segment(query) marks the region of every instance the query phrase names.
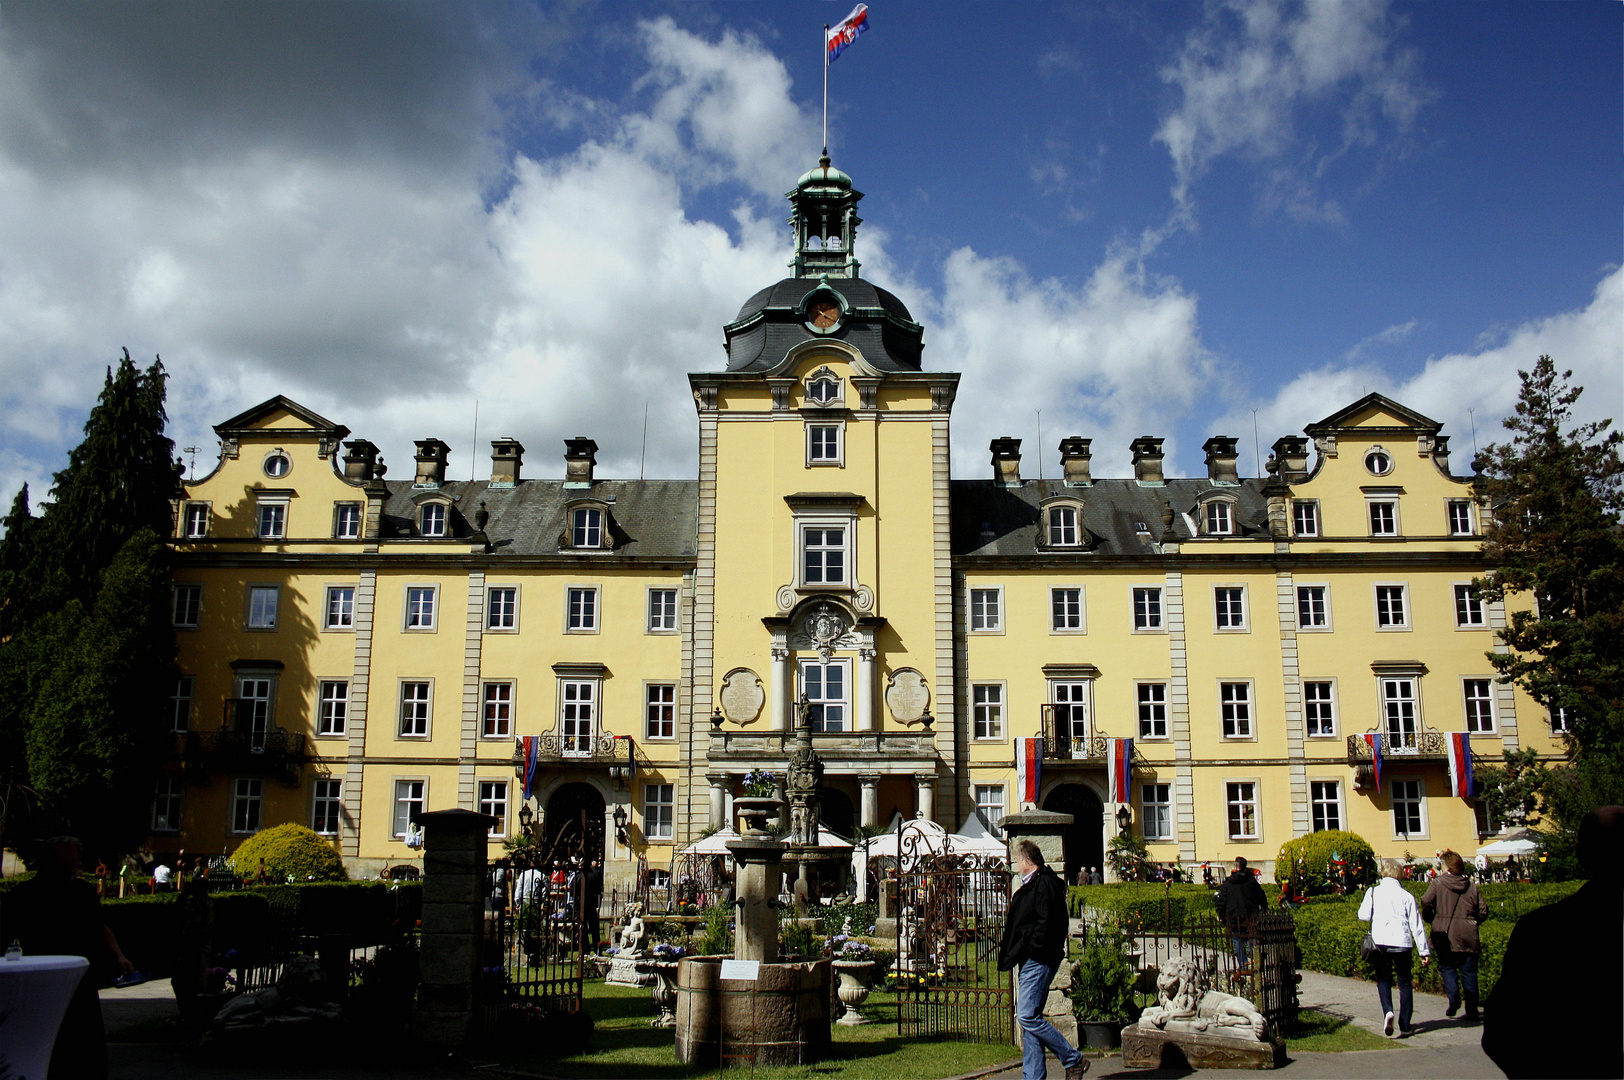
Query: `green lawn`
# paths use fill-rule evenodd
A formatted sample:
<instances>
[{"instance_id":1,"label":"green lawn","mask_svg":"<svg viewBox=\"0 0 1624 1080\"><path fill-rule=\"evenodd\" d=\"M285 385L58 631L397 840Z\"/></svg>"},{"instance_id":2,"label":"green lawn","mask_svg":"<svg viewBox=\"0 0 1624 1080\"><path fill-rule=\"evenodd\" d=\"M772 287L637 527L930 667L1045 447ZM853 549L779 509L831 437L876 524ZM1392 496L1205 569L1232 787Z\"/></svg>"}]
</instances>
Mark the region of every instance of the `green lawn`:
<instances>
[{"instance_id":1,"label":"green lawn","mask_svg":"<svg viewBox=\"0 0 1624 1080\"><path fill-rule=\"evenodd\" d=\"M904 1041L898 1035L894 995L875 992L861 1010L873 1023L854 1027L833 1025L834 1058L813 1065L754 1069L752 1074L765 1080L838 1077L925 1080L959 1075L982 1067L1016 1059L1020 1055L1016 1046L930 1040ZM625 1077L682 1078L716 1074L717 1069L701 1070L679 1064L674 1056L674 1031L649 1027L653 1012L650 990L586 982L584 1006L594 1020L593 1051L567 1057L510 1059L508 1063L554 1077L593 1080Z\"/></svg>"},{"instance_id":2,"label":"green lawn","mask_svg":"<svg viewBox=\"0 0 1624 1080\"><path fill-rule=\"evenodd\" d=\"M1394 1048L1395 1043L1359 1027L1344 1019L1314 1009L1302 1009L1295 1024L1286 1034L1288 1052L1336 1052Z\"/></svg>"}]
</instances>

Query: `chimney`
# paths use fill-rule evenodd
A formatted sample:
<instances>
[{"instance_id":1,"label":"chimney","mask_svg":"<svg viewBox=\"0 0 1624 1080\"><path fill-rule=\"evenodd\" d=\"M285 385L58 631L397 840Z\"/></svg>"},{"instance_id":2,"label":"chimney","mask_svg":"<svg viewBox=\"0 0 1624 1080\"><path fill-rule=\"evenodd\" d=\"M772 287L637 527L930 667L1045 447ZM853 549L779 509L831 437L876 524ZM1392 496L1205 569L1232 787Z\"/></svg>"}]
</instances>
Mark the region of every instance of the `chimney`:
<instances>
[{"instance_id":1,"label":"chimney","mask_svg":"<svg viewBox=\"0 0 1624 1080\"><path fill-rule=\"evenodd\" d=\"M589 487L594 481L595 455L598 447L595 441L582 435L566 441L565 463L566 467L565 487Z\"/></svg>"},{"instance_id":2,"label":"chimney","mask_svg":"<svg viewBox=\"0 0 1624 1080\"><path fill-rule=\"evenodd\" d=\"M1279 478L1289 484L1306 479L1308 472L1308 438L1300 436L1285 436L1276 440L1272 447L1275 456L1279 464Z\"/></svg>"},{"instance_id":3,"label":"chimney","mask_svg":"<svg viewBox=\"0 0 1624 1080\"><path fill-rule=\"evenodd\" d=\"M490 479L490 487L515 487L519 480L524 448L516 439L510 437L492 441L492 469Z\"/></svg>"},{"instance_id":4,"label":"chimney","mask_svg":"<svg viewBox=\"0 0 1624 1080\"><path fill-rule=\"evenodd\" d=\"M991 439L990 447L994 481L1001 486L1010 487L1017 487L1021 485L1020 468L1020 450L1021 440L1009 437Z\"/></svg>"},{"instance_id":5,"label":"chimney","mask_svg":"<svg viewBox=\"0 0 1624 1080\"><path fill-rule=\"evenodd\" d=\"M345 443L346 453L343 458L345 479L363 483L373 478L379 455L378 446L366 440L353 440Z\"/></svg>"},{"instance_id":6,"label":"chimney","mask_svg":"<svg viewBox=\"0 0 1624 1080\"><path fill-rule=\"evenodd\" d=\"M1063 483L1068 487L1089 486L1091 482L1090 463L1090 450L1091 440L1079 437L1062 438L1059 447Z\"/></svg>"},{"instance_id":7,"label":"chimney","mask_svg":"<svg viewBox=\"0 0 1624 1080\"><path fill-rule=\"evenodd\" d=\"M415 455L416 465L415 487L439 487L445 482L449 445L438 439L430 438L416 441L417 451Z\"/></svg>"},{"instance_id":8,"label":"chimney","mask_svg":"<svg viewBox=\"0 0 1624 1080\"><path fill-rule=\"evenodd\" d=\"M1132 458L1136 481L1142 484L1163 484L1162 462L1164 457L1162 449L1163 439L1149 436L1141 436L1130 443Z\"/></svg>"},{"instance_id":9,"label":"chimney","mask_svg":"<svg viewBox=\"0 0 1624 1080\"><path fill-rule=\"evenodd\" d=\"M1237 439L1229 436L1212 436L1203 445L1203 449L1206 453L1206 463L1209 481L1215 484L1238 484L1237 459Z\"/></svg>"}]
</instances>

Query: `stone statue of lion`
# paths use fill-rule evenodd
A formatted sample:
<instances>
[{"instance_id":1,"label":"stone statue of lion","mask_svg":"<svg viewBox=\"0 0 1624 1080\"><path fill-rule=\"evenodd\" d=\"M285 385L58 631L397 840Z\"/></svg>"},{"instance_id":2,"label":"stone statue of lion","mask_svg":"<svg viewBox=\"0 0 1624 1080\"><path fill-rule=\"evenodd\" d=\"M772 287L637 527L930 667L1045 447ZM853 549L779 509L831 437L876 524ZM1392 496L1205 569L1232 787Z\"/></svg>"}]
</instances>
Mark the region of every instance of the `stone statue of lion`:
<instances>
[{"instance_id":1,"label":"stone statue of lion","mask_svg":"<svg viewBox=\"0 0 1624 1080\"><path fill-rule=\"evenodd\" d=\"M1177 958L1159 972L1156 983L1159 1003L1141 1013L1139 1024L1164 1030L1202 1033L1263 1040L1267 1029L1266 1019L1249 1000L1210 989L1206 974L1194 960Z\"/></svg>"}]
</instances>

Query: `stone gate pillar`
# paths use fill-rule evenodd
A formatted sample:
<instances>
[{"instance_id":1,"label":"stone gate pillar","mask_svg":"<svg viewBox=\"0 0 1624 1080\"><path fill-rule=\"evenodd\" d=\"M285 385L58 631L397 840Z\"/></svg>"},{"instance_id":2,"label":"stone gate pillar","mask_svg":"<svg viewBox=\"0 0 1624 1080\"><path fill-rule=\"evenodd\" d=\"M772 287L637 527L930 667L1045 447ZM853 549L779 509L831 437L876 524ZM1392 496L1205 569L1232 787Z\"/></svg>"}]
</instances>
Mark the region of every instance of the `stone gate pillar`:
<instances>
[{"instance_id":1,"label":"stone gate pillar","mask_svg":"<svg viewBox=\"0 0 1624 1080\"><path fill-rule=\"evenodd\" d=\"M1000 823L1011 851L1011 866L1013 870L1013 846L1018 839L1031 839L1043 855L1046 863L1064 878L1066 869L1063 844L1063 834L1074 822L1074 815L1033 809L1003 816Z\"/></svg>"},{"instance_id":2,"label":"stone gate pillar","mask_svg":"<svg viewBox=\"0 0 1624 1080\"><path fill-rule=\"evenodd\" d=\"M495 820L491 817L461 808L420 813L412 818L424 831L424 872L419 960L421 980L414 1015L414 1035L430 1043L448 1046L464 1045L472 1034L483 933L487 835Z\"/></svg>"}]
</instances>

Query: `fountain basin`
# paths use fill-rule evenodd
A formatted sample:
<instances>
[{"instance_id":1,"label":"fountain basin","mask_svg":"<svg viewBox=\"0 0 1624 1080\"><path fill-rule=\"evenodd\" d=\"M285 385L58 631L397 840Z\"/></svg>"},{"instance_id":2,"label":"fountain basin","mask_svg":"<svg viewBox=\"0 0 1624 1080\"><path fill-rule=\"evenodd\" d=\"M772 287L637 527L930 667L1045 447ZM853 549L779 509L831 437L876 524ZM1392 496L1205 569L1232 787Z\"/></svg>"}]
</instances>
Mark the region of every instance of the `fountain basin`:
<instances>
[{"instance_id":1,"label":"fountain basin","mask_svg":"<svg viewBox=\"0 0 1624 1080\"><path fill-rule=\"evenodd\" d=\"M761 963L756 982L721 978L722 956L683 957L677 972L675 1047L678 1059L685 1064L705 1067L722 1065L725 1046L726 1065L786 1065L812 1063L827 1058L831 1050L831 965L830 960L785 958L773 963Z\"/></svg>"}]
</instances>

